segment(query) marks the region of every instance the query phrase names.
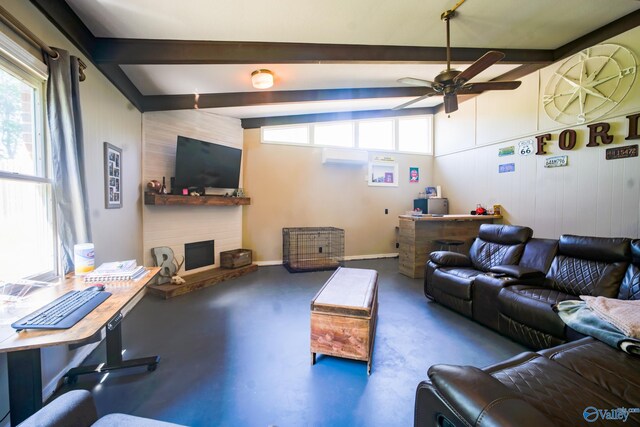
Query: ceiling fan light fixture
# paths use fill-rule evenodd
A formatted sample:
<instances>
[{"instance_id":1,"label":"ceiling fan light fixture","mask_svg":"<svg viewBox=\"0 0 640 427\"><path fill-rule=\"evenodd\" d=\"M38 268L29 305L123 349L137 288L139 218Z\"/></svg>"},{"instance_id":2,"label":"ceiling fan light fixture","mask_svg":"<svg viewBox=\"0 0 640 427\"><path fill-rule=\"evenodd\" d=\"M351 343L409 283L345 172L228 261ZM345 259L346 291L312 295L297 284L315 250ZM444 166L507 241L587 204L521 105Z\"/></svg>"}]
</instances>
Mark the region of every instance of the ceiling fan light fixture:
<instances>
[{"instance_id":1,"label":"ceiling fan light fixture","mask_svg":"<svg viewBox=\"0 0 640 427\"><path fill-rule=\"evenodd\" d=\"M272 87L274 83L274 75L272 71L265 69L259 69L251 72L251 78L252 86L257 89L267 89Z\"/></svg>"},{"instance_id":2,"label":"ceiling fan light fixture","mask_svg":"<svg viewBox=\"0 0 640 427\"><path fill-rule=\"evenodd\" d=\"M443 102L444 100L445 113L450 113L456 111L458 108L458 104L457 97L455 93L451 94L445 94L444 97Z\"/></svg>"}]
</instances>

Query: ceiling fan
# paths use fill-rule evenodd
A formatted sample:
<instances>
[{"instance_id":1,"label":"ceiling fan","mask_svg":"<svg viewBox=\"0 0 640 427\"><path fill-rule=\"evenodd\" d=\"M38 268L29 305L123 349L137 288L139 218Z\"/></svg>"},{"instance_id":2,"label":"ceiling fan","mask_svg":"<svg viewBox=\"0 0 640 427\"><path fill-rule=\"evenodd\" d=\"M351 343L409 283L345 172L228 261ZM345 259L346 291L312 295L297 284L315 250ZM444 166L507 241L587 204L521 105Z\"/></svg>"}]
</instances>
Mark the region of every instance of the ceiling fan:
<instances>
[{"instance_id":1,"label":"ceiling fan","mask_svg":"<svg viewBox=\"0 0 640 427\"><path fill-rule=\"evenodd\" d=\"M431 81L408 77L398 79L399 83L421 86L429 89L426 94L393 108L393 110L401 109L432 96L443 95L445 112L450 113L458 109L457 95L479 94L487 90L512 90L520 87L521 81L500 81L467 83L474 77L489 67L505 57L504 53L497 51L489 51L463 71L452 69L450 65L451 60L450 53L450 20L457 13L453 10L447 10L440 18L446 22L446 37L447 69L440 73Z\"/></svg>"}]
</instances>

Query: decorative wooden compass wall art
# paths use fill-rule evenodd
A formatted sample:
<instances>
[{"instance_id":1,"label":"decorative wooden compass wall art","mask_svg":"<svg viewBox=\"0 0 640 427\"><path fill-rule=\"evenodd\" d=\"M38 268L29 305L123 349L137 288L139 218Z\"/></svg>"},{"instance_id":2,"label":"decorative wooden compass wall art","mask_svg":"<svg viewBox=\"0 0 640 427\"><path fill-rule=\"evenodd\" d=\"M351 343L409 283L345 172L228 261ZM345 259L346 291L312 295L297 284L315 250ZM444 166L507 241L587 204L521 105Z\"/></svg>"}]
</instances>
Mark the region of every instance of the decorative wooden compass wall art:
<instances>
[{"instance_id":1,"label":"decorative wooden compass wall art","mask_svg":"<svg viewBox=\"0 0 640 427\"><path fill-rule=\"evenodd\" d=\"M621 46L613 44L601 44L584 50L567 59L557 70L548 82L543 97L543 106L548 116L555 121L565 124L581 124L601 117L620 104L630 90L635 80L637 68L636 60L632 52Z\"/></svg>"}]
</instances>

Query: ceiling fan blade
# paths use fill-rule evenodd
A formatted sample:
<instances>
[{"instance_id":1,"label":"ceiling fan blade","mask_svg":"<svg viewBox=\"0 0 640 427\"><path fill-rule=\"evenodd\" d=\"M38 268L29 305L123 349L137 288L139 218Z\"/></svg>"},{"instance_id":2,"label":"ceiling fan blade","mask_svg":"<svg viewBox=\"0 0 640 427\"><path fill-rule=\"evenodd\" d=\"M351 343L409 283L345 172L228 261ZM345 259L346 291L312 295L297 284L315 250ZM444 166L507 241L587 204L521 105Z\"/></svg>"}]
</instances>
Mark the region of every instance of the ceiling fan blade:
<instances>
[{"instance_id":1,"label":"ceiling fan blade","mask_svg":"<svg viewBox=\"0 0 640 427\"><path fill-rule=\"evenodd\" d=\"M504 58L505 54L501 52L497 51L489 51L484 55L459 74L454 78L454 82L463 84L471 79L492 65Z\"/></svg>"},{"instance_id":2,"label":"ceiling fan blade","mask_svg":"<svg viewBox=\"0 0 640 427\"><path fill-rule=\"evenodd\" d=\"M513 90L517 88L521 85L521 81L491 81L489 82L468 83L461 87L457 92L459 94L469 94L480 93L484 91L491 90Z\"/></svg>"},{"instance_id":3,"label":"ceiling fan blade","mask_svg":"<svg viewBox=\"0 0 640 427\"><path fill-rule=\"evenodd\" d=\"M419 86L428 87L432 87L433 83L433 82L425 80L408 77L398 79L397 82L405 84Z\"/></svg>"},{"instance_id":4,"label":"ceiling fan blade","mask_svg":"<svg viewBox=\"0 0 640 427\"><path fill-rule=\"evenodd\" d=\"M397 106L392 108L392 110L399 110L404 108L408 106L423 100L427 98L437 94L436 92L431 92L424 95Z\"/></svg>"},{"instance_id":5,"label":"ceiling fan blade","mask_svg":"<svg viewBox=\"0 0 640 427\"><path fill-rule=\"evenodd\" d=\"M444 103L445 113L450 113L455 111L459 108L458 107L457 97L455 93L453 94L448 94L444 95Z\"/></svg>"}]
</instances>

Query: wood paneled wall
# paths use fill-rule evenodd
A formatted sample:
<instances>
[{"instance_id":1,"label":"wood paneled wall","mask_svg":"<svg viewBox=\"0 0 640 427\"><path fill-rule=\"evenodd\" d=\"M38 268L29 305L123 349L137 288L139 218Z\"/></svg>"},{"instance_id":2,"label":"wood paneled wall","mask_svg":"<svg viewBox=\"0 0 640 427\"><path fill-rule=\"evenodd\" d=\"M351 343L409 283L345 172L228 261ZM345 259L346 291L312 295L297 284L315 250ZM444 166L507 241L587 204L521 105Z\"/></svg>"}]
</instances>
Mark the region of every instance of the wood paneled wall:
<instances>
[{"instance_id":1,"label":"wood paneled wall","mask_svg":"<svg viewBox=\"0 0 640 427\"><path fill-rule=\"evenodd\" d=\"M219 252L240 248L242 241L242 206L186 206L143 206L143 244L145 264L152 265L151 248L161 246L172 247L178 261L184 256L184 244L198 241L215 240L215 263L219 266ZM243 144L243 135L240 120L195 110L185 111L152 112L143 114L143 188L152 179L161 180L164 175L168 184L175 171L175 156L177 136L180 135L218 144L241 148ZM190 271L197 272L211 267L204 267Z\"/></svg>"},{"instance_id":2,"label":"wood paneled wall","mask_svg":"<svg viewBox=\"0 0 640 427\"><path fill-rule=\"evenodd\" d=\"M604 236L640 237L640 157L605 161L605 149L639 143L640 140L626 141L628 126L626 115L640 112L640 79L636 78L634 85L624 101L609 114L594 122L610 122L614 143L587 148L588 128L584 125L565 126L550 119L543 110L541 97L549 79L560 64L554 64L522 79L524 84L517 91L487 93L460 104L460 110L448 116L442 113L435 116L435 156L434 165L435 181L440 183L448 196L451 212L469 212L479 203L486 205L501 204L505 222L533 227L536 237L556 238L561 234ZM518 141L551 132L552 139L547 146L548 155L512 156L498 157L499 148L517 145ZM640 57L640 28L636 28L609 41L627 47ZM558 148L558 134L564 129L574 129L577 133L577 145L573 150L565 151ZM569 166L557 168L544 168L545 157L565 155L569 156ZM498 164L515 163L515 172L498 174Z\"/></svg>"}]
</instances>

